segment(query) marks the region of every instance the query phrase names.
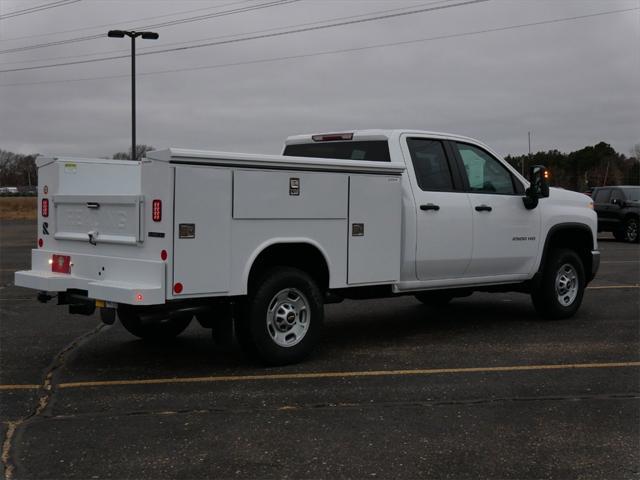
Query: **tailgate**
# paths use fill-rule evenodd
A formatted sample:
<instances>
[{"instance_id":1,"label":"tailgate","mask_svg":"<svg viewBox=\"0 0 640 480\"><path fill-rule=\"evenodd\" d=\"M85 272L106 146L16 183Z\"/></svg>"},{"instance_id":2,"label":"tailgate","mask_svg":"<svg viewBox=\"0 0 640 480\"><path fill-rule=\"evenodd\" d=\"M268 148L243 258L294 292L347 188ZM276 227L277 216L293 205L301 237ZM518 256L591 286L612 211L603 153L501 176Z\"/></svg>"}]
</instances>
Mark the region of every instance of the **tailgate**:
<instances>
[{"instance_id":1,"label":"tailgate","mask_svg":"<svg viewBox=\"0 0 640 480\"><path fill-rule=\"evenodd\" d=\"M55 218L53 235L56 240L75 240L89 242L93 244L113 243L134 245L143 241L141 218L141 210L143 206L143 196L139 195L54 195L52 199Z\"/></svg>"}]
</instances>

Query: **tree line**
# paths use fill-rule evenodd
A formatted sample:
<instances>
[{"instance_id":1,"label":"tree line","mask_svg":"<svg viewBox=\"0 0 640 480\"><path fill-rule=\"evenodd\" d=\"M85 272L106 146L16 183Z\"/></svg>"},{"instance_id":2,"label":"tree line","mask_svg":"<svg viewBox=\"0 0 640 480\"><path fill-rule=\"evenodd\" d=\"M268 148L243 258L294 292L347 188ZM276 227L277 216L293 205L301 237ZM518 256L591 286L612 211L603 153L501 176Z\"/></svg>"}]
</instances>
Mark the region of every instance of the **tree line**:
<instances>
[{"instance_id":1,"label":"tree line","mask_svg":"<svg viewBox=\"0 0 640 480\"><path fill-rule=\"evenodd\" d=\"M640 185L640 144L636 144L628 158L605 142L595 144L566 154L557 150L542 151L530 155L506 156L505 160L519 171L524 171L526 177L528 167L532 165L545 165L551 172L551 185L578 191L586 191L596 186L629 184ZM20 154L0 149L0 186L19 187L23 189L37 185L37 169L35 163L36 154ZM136 145L136 158L142 158L146 152L155 149L148 145ZM112 159L131 159L131 149L127 152L118 152L112 155Z\"/></svg>"}]
</instances>

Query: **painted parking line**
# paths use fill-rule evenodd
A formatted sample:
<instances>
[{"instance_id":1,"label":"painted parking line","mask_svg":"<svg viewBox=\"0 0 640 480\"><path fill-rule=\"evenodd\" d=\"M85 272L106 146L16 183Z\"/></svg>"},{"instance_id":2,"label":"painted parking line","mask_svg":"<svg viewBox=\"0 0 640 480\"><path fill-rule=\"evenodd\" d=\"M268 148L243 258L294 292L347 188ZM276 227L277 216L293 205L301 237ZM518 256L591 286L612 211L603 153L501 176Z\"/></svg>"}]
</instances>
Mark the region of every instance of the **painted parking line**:
<instances>
[{"instance_id":1,"label":"painted parking line","mask_svg":"<svg viewBox=\"0 0 640 480\"><path fill-rule=\"evenodd\" d=\"M573 364L527 365L488 367L448 368L397 370L351 371L321 372L274 374L240 375L189 377L159 378L143 379L69 382L58 384L59 389L73 389L120 386L180 384L191 383L212 383L280 380L298 380L346 378L387 377L425 376L431 375L515 372L555 370L588 369L604 369L640 367L640 361L634 362L624 362ZM25 389L33 389L40 387L37 385L0 385L0 390Z\"/></svg>"},{"instance_id":2,"label":"painted parking line","mask_svg":"<svg viewBox=\"0 0 640 480\"><path fill-rule=\"evenodd\" d=\"M633 284L631 285L604 285L590 286L585 289L589 290L613 289L638 289L640 288L640 284Z\"/></svg>"}]
</instances>

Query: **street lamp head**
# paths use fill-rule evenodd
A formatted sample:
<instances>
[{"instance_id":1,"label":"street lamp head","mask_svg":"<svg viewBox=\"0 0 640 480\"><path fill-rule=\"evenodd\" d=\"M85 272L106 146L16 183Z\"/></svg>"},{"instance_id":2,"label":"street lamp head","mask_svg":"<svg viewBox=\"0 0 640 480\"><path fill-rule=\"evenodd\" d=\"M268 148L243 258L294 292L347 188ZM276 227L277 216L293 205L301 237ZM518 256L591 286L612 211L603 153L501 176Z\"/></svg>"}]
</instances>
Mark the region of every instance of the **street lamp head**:
<instances>
[{"instance_id":1,"label":"street lamp head","mask_svg":"<svg viewBox=\"0 0 640 480\"><path fill-rule=\"evenodd\" d=\"M141 32L141 37L144 39L151 39L155 40L159 38L159 34L155 32Z\"/></svg>"},{"instance_id":2,"label":"street lamp head","mask_svg":"<svg viewBox=\"0 0 640 480\"><path fill-rule=\"evenodd\" d=\"M115 38L122 38L125 36L125 32L121 30L112 30L108 31L108 37Z\"/></svg>"}]
</instances>

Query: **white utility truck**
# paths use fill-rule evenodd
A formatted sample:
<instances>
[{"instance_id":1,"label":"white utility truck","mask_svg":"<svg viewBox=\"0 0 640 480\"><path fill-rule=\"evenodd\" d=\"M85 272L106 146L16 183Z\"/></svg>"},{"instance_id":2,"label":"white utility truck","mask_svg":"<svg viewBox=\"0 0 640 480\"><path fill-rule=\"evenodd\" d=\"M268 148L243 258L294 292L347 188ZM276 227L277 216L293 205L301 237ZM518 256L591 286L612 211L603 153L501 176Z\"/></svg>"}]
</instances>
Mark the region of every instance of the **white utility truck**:
<instances>
[{"instance_id":1,"label":"white utility truck","mask_svg":"<svg viewBox=\"0 0 640 480\"><path fill-rule=\"evenodd\" d=\"M545 318L569 318L579 309L586 285L593 279L600 263L596 240L597 218L589 196L548 186L546 169L538 166L530 168L530 183L489 148L476 140L456 135L406 130L368 130L345 133L294 136L287 139L282 156L176 149L149 152L142 161L39 157L38 247L32 251L32 270L15 272L15 285L39 290L38 299L46 302L54 297L72 313L92 314L98 307L104 322L113 323L117 315L126 330L144 339L166 339L180 334L195 316L204 327L213 328L214 338L229 338L234 332L241 347L267 364L285 364L300 360L312 350L322 330L324 303L409 294L427 304L440 305L476 291L518 291L531 293L536 310Z\"/></svg>"}]
</instances>

